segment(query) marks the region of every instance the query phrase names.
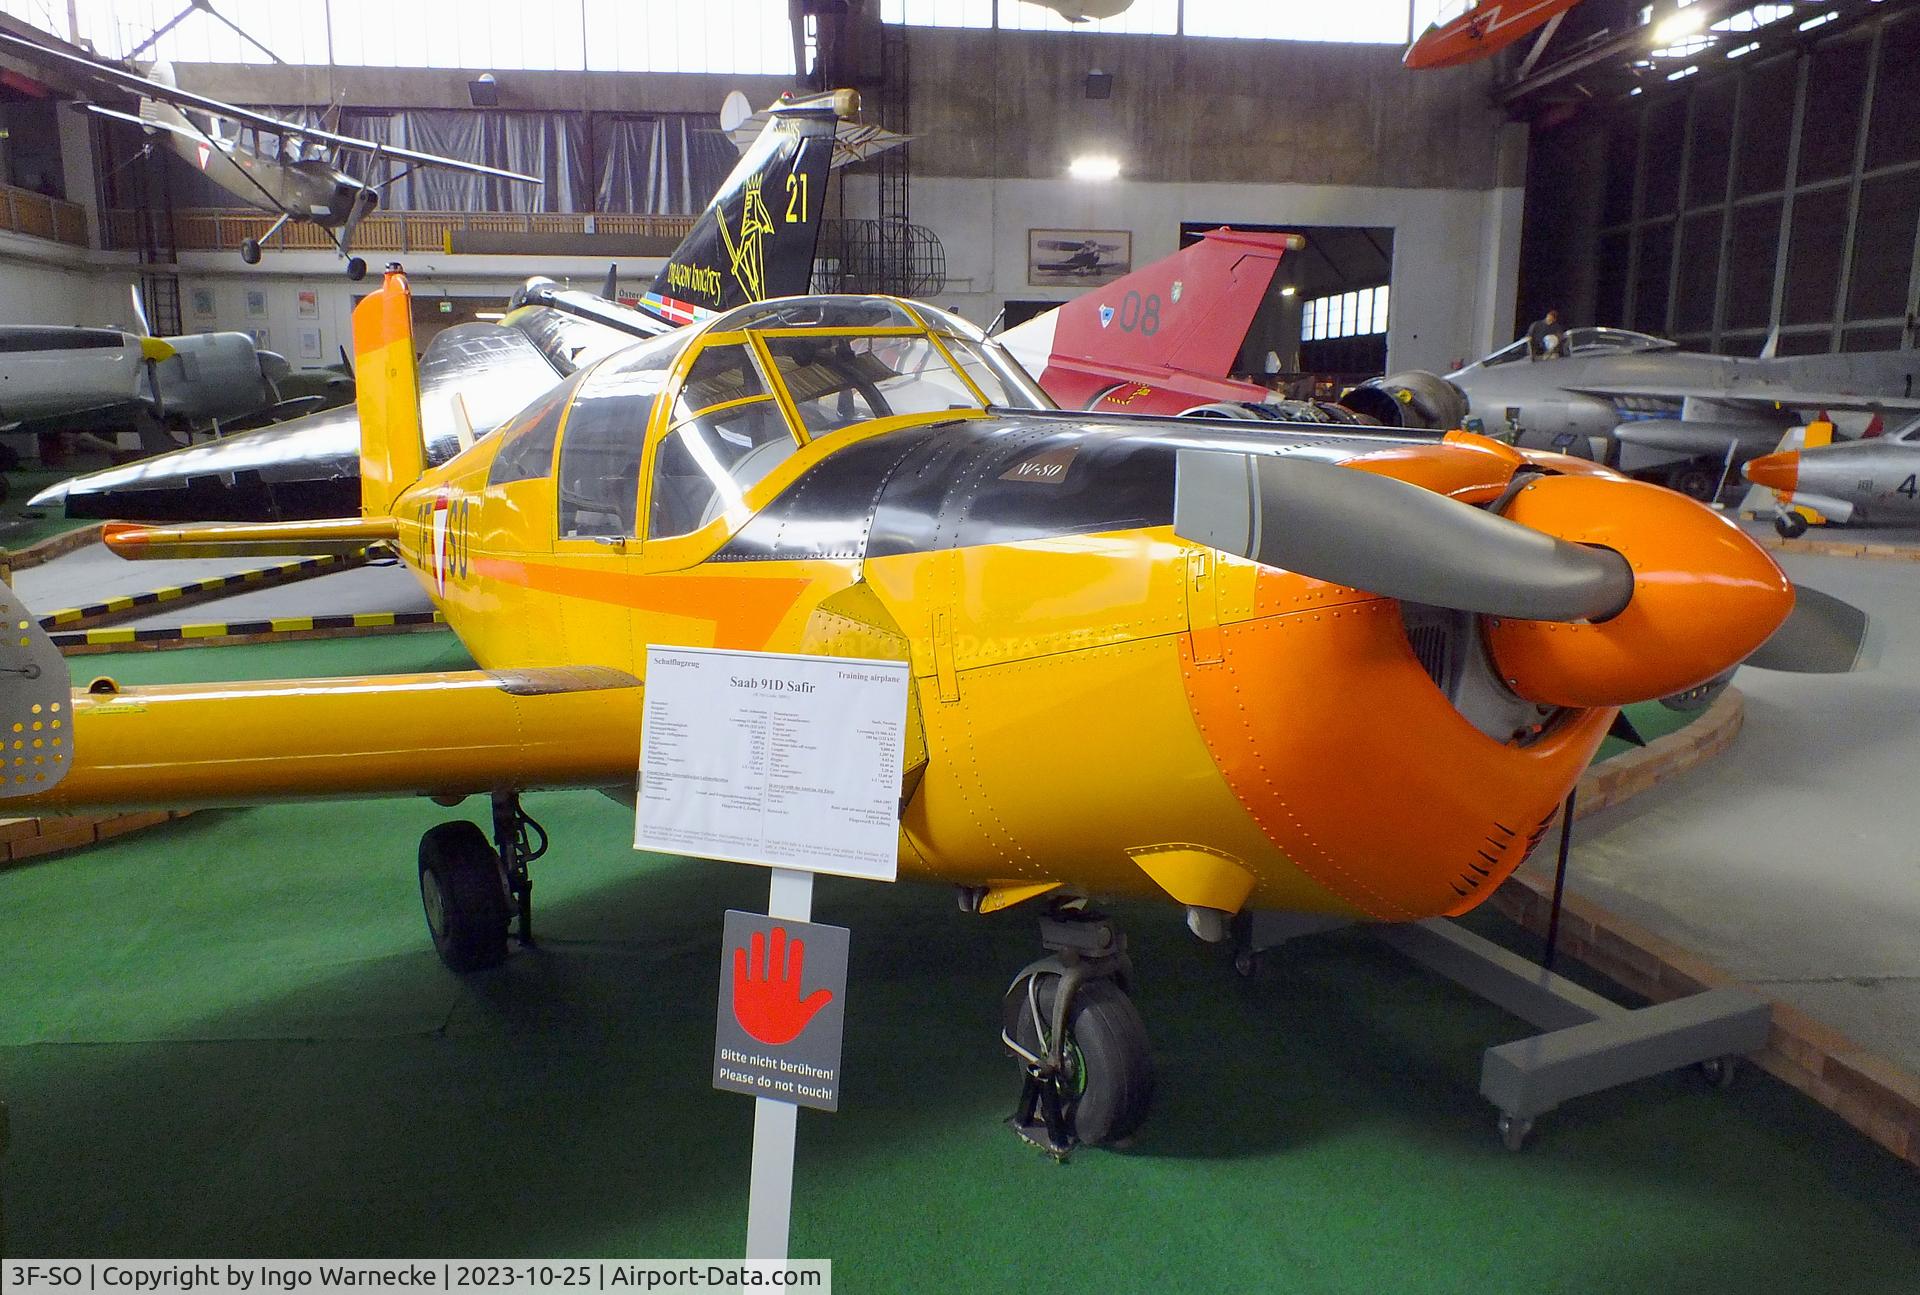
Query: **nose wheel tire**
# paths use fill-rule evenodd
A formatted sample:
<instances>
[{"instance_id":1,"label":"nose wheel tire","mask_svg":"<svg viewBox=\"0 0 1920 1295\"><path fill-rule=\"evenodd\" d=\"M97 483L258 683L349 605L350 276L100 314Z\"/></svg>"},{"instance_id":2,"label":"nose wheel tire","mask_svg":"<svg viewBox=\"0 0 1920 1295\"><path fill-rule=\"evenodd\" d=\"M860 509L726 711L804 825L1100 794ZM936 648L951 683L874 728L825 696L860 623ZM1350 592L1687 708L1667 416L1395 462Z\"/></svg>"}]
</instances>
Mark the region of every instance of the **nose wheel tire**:
<instances>
[{"instance_id":1,"label":"nose wheel tire","mask_svg":"<svg viewBox=\"0 0 1920 1295\"><path fill-rule=\"evenodd\" d=\"M1776 516L1774 523L1777 533L1784 538L1793 539L1804 535L1808 529L1808 521L1797 511Z\"/></svg>"},{"instance_id":2,"label":"nose wheel tire","mask_svg":"<svg viewBox=\"0 0 1920 1295\"><path fill-rule=\"evenodd\" d=\"M433 945L444 964L454 972L467 973L499 965L506 958L510 911L499 857L481 827L463 820L438 824L423 835L419 848L419 879L424 913Z\"/></svg>"},{"instance_id":3,"label":"nose wheel tire","mask_svg":"<svg viewBox=\"0 0 1920 1295\"><path fill-rule=\"evenodd\" d=\"M260 263L262 256L260 242L249 238L242 242L240 251L244 263L251 265L256 265Z\"/></svg>"},{"instance_id":4,"label":"nose wheel tire","mask_svg":"<svg viewBox=\"0 0 1920 1295\"><path fill-rule=\"evenodd\" d=\"M346 275L350 281L357 282L364 280L367 272L367 265L363 258L355 256L348 258L346 265Z\"/></svg>"},{"instance_id":5,"label":"nose wheel tire","mask_svg":"<svg viewBox=\"0 0 1920 1295\"><path fill-rule=\"evenodd\" d=\"M1058 1087L1062 1115L1073 1140L1089 1146L1112 1144L1132 1135L1148 1114L1154 1087L1154 1074L1145 1025L1133 1003L1112 980L1103 977L1085 980L1074 995L1066 1020ZM1061 977L1056 973L1039 973L1015 986L1002 1005L1006 1034L1026 1053L1043 1058L1049 1054L1051 1040L1042 1037L1051 1027Z\"/></svg>"}]
</instances>

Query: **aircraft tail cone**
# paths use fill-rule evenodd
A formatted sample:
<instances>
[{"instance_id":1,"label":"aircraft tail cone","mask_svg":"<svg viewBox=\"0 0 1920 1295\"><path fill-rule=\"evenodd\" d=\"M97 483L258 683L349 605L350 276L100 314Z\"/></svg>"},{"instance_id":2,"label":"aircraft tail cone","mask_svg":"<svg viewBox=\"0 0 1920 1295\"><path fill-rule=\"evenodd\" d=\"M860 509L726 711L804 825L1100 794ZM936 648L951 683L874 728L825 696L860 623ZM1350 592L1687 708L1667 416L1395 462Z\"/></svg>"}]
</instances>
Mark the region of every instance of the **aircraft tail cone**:
<instances>
[{"instance_id":1,"label":"aircraft tail cone","mask_svg":"<svg viewBox=\"0 0 1920 1295\"><path fill-rule=\"evenodd\" d=\"M1748 480L1757 485L1773 489L1784 495L1791 495L1797 487L1800 458L1798 451L1788 451L1758 457L1744 465L1743 471Z\"/></svg>"}]
</instances>

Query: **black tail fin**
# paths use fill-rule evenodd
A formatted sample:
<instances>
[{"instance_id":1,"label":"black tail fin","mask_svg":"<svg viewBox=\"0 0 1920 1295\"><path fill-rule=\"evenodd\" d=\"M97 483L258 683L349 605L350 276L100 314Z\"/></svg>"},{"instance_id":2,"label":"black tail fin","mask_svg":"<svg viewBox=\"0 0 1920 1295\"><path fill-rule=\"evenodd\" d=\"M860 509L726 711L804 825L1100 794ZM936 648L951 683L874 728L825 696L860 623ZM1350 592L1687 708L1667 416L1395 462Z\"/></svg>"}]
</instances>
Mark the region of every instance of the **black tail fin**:
<instances>
[{"instance_id":1,"label":"black tail fin","mask_svg":"<svg viewBox=\"0 0 1920 1295\"><path fill-rule=\"evenodd\" d=\"M686 323L753 301L807 293L839 121L857 111L858 95L849 89L784 100L768 111L768 121L642 299L643 307L673 322Z\"/></svg>"},{"instance_id":2,"label":"black tail fin","mask_svg":"<svg viewBox=\"0 0 1920 1295\"><path fill-rule=\"evenodd\" d=\"M608 301L617 301L618 273L617 262L611 262L605 278L600 295Z\"/></svg>"}]
</instances>

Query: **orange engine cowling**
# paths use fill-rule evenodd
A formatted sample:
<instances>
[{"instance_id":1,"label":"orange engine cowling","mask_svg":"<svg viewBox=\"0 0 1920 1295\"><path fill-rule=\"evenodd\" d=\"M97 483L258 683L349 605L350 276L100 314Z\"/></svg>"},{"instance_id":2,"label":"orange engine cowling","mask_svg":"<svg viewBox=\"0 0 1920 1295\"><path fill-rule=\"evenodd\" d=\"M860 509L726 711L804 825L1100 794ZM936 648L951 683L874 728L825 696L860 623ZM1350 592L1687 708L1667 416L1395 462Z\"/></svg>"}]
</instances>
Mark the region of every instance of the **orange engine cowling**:
<instances>
[{"instance_id":1,"label":"orange engine cowling","mask_svg":"<svg viewBox=\"0 0 1920 1295\"><path fill-rule=\"evenodd\" d=\"M1646 483L1607 476L1545 476L1520 488L1504 512L1509 519L1564 540L1614 550L1628 560L1634 576L1634 595L1624 610L1604 622L1562 623L1489 618L1485 638L1502 676L1518 695L1545 704L1573 707L1616 706L1678 693L1722 674L1763 644L1793 609L1791 582L1765 552L1728 519L1678 493Z\"/></svg>"}]
</instances>

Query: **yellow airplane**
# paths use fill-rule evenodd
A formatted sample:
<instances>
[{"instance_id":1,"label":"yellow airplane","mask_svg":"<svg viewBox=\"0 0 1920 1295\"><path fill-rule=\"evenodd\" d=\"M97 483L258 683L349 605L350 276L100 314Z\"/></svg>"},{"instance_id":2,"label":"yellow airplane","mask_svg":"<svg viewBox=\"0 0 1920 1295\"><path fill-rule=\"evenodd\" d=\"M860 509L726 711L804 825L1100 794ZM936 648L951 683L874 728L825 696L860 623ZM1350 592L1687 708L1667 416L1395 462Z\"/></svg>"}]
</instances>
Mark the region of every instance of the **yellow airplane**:
<instances>
[{"instance_id":1,"label":"yellow airplane","mask_svg":"<svg viewBox=\"0 0 1920 1295\"><path fill-rule=\"evenodd\" d=\"M1094 895L1153 897L1184 907L1196 934L1218 939L1229 916L1255 906L1394 923L1467 911L1490 893L1540 840L1622 704L1682 692L1768 650L1790 667L1805 649L1763 650L1796 603L1789 581L1734 525L1683 496L1559 455L1523 452L1482 437L1144 419L1109 422L1053 409L1032 380L971 325L933 307L878 297L807 297L752 304L606 357L440 467L424 468L409 291L397 265L354 313L362 443L362 516L329 521L107 528L106 543L128 558L315 553L386 543L415 571L481 668L447 674L69 690L63 663L26 614L6 655L7 790L18 808L223 805L313 797L490 797L491 831L461 819L432 828L418 850L423 900L436 949L456 971L490 967L531 931L530 859L547 844L518 801L526 789L594 787L633 802L648 644L714 646L905 660L914 676L903 755L901 875L959 886L965 908L985 914L1044 897L1046 959L1009 992L1007 1039L1053 1086L1059 1120L1088 1144L1125 1137L1145 1115L1152 1077L1119 934L1087 904Z\"/></svg>"}]
</instances>

